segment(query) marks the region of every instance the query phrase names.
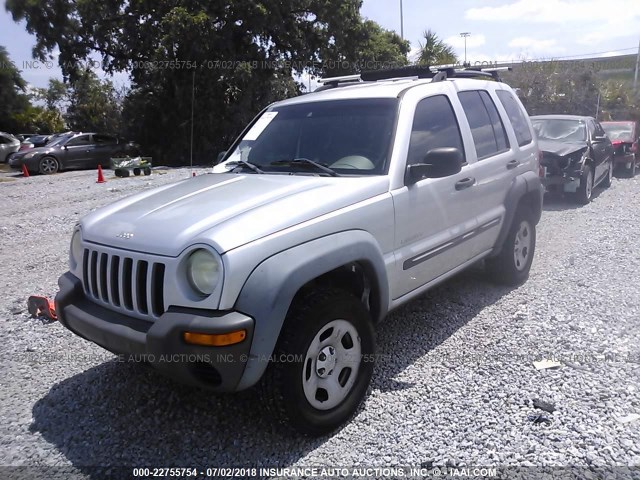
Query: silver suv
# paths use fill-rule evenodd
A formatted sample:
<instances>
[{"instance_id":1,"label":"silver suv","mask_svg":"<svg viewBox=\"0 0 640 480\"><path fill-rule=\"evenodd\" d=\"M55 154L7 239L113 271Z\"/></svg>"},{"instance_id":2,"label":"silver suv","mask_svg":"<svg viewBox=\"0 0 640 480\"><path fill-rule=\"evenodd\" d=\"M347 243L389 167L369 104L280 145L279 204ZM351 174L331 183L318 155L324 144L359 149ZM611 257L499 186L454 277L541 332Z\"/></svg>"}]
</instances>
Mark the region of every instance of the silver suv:
<instances>
[{"instance_id":1,"label":"silver suv","mask_svg":"<svg viewBox=\"0 0 640 480\"><path fill-rule=\"evenodd\" d=\"M59 280L60 291L56 298L59 321L73 332L115 353L137 355L177 380L219 391L240 391L259 383L266 405L280 419L311 435L332 431L351 417L366 394L375 362L374 328L389 312L483 258L491 278L513 286L526 280L532 262L543 193L539 176L538 149L527 114L511 88L485 72L424 70L406 79L347 78L326 80L322 91L275 103L259 114L235 142L217 169L223 172L200 176L126 198L83 217L71 240L69 270Z\"/></svg>"}]
</instances>

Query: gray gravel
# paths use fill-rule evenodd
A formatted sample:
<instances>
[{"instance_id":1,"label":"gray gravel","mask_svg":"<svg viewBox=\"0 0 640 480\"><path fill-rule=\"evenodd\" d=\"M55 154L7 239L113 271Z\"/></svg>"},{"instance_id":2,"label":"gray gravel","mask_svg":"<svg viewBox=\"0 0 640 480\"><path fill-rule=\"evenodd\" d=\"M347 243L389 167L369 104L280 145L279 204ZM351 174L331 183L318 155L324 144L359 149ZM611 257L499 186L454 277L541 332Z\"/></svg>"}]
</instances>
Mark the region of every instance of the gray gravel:
<instances>
[{"instance_id":1,"label":"gray gravel","mask_svg":"<svg viewBox=\"0 0 640 480\"><path fill-rule=\"evenodd\" d=\"M606 467L640 465L640 420L625 422L640 410L640 179L618 179L584 208L558 198L547 202L538 233L537 252L529 282L514 290L486 284L480 269L469 270L391 315L378 330L379 359L369 397L354 420L334 435L319 439L296 438L275 428L263 415L256 393L250 391L235 395L217 395L176 384L142 365L119 363L113 355L73 335L58 324L32 319L26 312L26 298L32 294L55 295L57 277L66 270L68 244L74 223L87 212L129 194L190 176L188 170L172 170L147 177L116 179L107 171L107 184L95 184L95 172L76 172L24 179L0 173L0 196L3 205L0 226L2 296L0 303L0 465L68 465L78 468L82 477L92 475L84 466L140 465L145 466L289 466L490 465ZM563 365L553 370L536 370L531 362L540 358L558 359ZM532 407L535 398L556 404L553 414ZM544 414L541 424L530 420Z\"/></svg>"}]
</instances>

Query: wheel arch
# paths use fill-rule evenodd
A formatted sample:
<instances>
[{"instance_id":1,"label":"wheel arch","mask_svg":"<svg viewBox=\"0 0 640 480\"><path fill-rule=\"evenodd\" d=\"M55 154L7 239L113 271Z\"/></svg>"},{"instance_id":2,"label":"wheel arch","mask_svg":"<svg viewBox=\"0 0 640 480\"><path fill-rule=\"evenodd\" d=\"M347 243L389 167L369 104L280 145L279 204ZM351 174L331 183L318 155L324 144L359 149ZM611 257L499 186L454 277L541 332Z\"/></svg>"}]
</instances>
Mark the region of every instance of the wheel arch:
<instances>
[{"instance_id":1,"label":"wheel arch","mask_svg":"<svg viewBox=\"0 0 640 480\"><path fill-rule=\"evenodd\" d=\"M279 253L265 260L255 268L245 283L235 304L235 309L254 318L256 326L250 353L245 371L237 390L245 389L256 383L265 371L269 358L272 354L287 314L295 297L313 288L317 284L338 286L363 298L364 290L369 289L367 306L374 324L385 317L389 307L389 286L382 252L374 238L367 232L359 230L338 233L300 245Z\"/></svg>"},{"instance_id":2,"label":"wheel arch","mask_svg":"<svg viewBox=\"0 0 640 480\"><path fill-rule=\"evenodd\" d=\"M505 198L505 217L493 251L491 257L499 255L504 245L516 214L520 208L528 208L532 214L532 219L537 226L542 216L543 188L539 175L536 172L530 171L515 178Z\"/></svg>"}]
</instances>

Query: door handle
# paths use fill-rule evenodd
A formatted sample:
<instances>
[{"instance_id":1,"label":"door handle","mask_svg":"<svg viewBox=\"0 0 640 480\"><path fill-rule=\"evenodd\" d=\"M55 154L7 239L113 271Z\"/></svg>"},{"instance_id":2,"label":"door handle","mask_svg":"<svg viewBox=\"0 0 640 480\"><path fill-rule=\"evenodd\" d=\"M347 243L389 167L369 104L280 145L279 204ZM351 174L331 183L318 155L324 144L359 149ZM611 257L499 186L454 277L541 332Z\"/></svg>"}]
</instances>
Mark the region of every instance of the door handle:
<instances>
[{"instance_id":1,"label":"door handle","mask_svg":"<svg viewBox=\"0 0 640 480\"><path fill-rule=\"evenodd\" d=\"M514 160L509 161L506 166L508 168L506 169L511 169L515 168L519 165L519 161L514 159Z\"/></svg>"},{"instance_id":2,"label":"door handle","mask_svg":"<svg viewBox=\"0 0 640 480\"><path fill-rule=\"evenodd\" d=\"M462 190L468 188L472 186L476 183L476 179L474 178L466 178L457 182L456 181L455 188L457 191Z\"/></svg>"}]
</instances>

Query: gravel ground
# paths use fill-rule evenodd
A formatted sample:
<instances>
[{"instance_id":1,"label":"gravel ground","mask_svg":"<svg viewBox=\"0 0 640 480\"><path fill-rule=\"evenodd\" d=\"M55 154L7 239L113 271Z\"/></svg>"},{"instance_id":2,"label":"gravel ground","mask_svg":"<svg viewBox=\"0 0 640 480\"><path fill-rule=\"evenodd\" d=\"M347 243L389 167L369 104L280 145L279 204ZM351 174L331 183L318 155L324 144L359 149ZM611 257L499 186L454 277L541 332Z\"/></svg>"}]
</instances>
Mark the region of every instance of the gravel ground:
<instances>
[{"instance_id":1,"label":"gravel ground","mask_svg":"<svg viewBox=\"0 0 640 480\"><path fill-rule=\"evenodd\" d=\"M640 420L627 421L640 412L640 208L640 179L616 179L609 190L599 191L591 205L579 207L559 198L548 200L538 232L537 251L529 282L514 290L486 284L479 269L467 271L392 314L378 330L379 359L369 397L353 421L332 436L316 439L296 438L275 428L263 414L255 391L219 396L173 383L144 366L118 362L113 355L65 330L61 325L30 318L25 303L30 294L55 295L57 277L66 270L68 245L74 223L87 212L131 193L188 177L189 170L171 170L148 177L116 179L107 171L107 184L95 184L95 172L76 172L26 179L0 173L0 195L4 206L0 224L2 297L0 303L0 465L66 465L77 468L81 477L97 476L86 466L372 466L411 465L574 466L583 467L640 466ZM562 365L554 370L536 370L532 363L537 357L558 359ZM533 406L534 398L554 403L556 410L550 414Z\"/></svg>"}]
</instances>

